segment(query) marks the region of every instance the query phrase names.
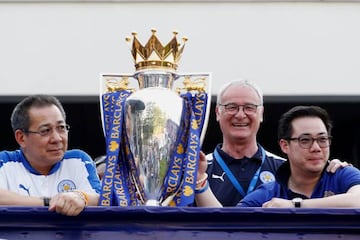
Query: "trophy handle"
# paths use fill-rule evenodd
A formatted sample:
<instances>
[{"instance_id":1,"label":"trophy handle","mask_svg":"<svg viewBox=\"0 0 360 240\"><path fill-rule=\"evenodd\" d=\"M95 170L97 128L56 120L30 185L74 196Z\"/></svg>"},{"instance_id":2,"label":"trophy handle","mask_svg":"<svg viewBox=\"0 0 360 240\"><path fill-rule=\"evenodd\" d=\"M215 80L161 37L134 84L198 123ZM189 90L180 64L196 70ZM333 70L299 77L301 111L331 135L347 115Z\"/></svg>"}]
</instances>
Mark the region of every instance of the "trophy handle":
<instances>
[{"instance_id":1,"label":"trophy handle","mask_svg":"<svg viewBox=\"0 0 360 240\"><path fill-rule=\"evenodd\" d=\"M201 92L206 92L208 96L206 105L206 109L204 122L202 130L200 137L200 144L202 145L205 137L210 115L211 101L212 93L211 95L212 85L212 78L211 73L181 73L177 75L175 83L175 91L180 94L186 92L190 92L193 94ZM184 81L180 81L181 78Z\"/></svg>"},{"instance_id":2,"label":"trophy handle","mask_svg":"<svg viewBox=\"0 0 360 240\"><path fill-rule=\"evenodd\" d=\"M100 106L103 106L103 94L113 92L124 90L130 91L132 92L137 91L135 90L139 88L135 88L133 84L130 80L131 79L135 81L136 80L132 74L111 73L107 73L105 74L101 74L100 77L100 92L99 96ZM106 134L104 118L104 112L102 107L100 107L100 110L102 126L104 136L106 137Z\"/></svg>"}]
</instances>

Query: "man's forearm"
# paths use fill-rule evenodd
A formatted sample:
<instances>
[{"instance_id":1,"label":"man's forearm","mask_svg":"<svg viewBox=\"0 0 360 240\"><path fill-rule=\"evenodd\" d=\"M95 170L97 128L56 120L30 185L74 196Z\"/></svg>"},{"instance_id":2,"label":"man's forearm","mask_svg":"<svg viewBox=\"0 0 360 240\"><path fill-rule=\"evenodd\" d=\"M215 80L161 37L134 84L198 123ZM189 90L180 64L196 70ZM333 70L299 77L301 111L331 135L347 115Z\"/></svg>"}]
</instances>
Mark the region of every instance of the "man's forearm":
<instances>
[{"instance_id":1,"label":"man's forearm","mask_svg":"<svg viewBox=\"0 0 360 240\"><path fill-rule=\"evenodd\" d=\"M99 194L95 193L88 193L89 201L88 205L91 206L98 206L99 198Z\"/></svg>"},{"instance_id":2,"label":"man's forearm","mask_svg":"<svg viewBox=\"0 0 360 240\"><path fill-rule=\"evenodd\" d=\"M221 203L220 203L214 195L209 187L207 190L201 193L197 193L195 196L195 198L197 206L202 207L222 207Z\"/></svg>"},{"instance_id":3,"label":"man's forearm","mask_svg":"<svg viewBox=\"0 0 360 240\"><path fill-rule=\"evenodd\" d=\"M0 205L10 205L29 206L43 206L43 199L42 199L38 197L34 197L26 196L16 193L10 191L5 189L0 189Z\"/></svg>"}]
</instances>

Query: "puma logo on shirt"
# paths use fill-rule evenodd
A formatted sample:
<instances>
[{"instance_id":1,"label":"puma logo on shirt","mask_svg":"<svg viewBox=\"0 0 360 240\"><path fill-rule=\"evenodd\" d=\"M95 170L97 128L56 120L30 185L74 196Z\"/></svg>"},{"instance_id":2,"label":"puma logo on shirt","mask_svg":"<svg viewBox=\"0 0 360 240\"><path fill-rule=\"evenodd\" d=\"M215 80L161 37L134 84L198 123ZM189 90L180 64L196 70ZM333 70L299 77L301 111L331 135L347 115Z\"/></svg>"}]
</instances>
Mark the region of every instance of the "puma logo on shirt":
<instances>
[{"instance_id":1,"label":"puma logo on shirt","mask_svg":"<svg viewBox=\"0 0 360 240\"><path fill-rule=\"evenodd\" d=\"M215 179L219 179L224 182L224 175L227 173L224 172L220 175L212 174L212 178Z\"/></svg>"}]
</instances>

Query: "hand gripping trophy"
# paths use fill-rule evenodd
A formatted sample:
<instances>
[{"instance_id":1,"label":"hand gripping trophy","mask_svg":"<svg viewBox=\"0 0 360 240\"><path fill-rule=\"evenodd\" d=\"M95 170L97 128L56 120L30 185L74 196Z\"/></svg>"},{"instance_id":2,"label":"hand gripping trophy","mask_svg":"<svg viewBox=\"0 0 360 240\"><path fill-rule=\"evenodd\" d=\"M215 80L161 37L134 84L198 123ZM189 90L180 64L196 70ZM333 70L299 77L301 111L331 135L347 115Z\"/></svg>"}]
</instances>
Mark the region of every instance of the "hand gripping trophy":
<instances>
[{"instance_id":1,"label":"hand gripping trophy","mask_svg":"<svg viewBox=\"0 0 360 240\"><path fill-rule=\"evenodd\" d=\"M106 167L102 183L99 205L104 206L186 206L192 203L194 199L199 153L207 125L210 105L209 95L211 87L211 77L209 73L179 74L176 70L187 39L183 37L183 44L178 44L176 31L168 44L163 46L156 35L156 30L152 29L152 34L146 45L142 45L138 39L136 32L126 39L132 46L131 52L135 62L135 74L101 74L101 92L100 97L102 121L106 142ZM139 88L130 88L130 80L136 80Z\"/></svg>"}]
</instances>

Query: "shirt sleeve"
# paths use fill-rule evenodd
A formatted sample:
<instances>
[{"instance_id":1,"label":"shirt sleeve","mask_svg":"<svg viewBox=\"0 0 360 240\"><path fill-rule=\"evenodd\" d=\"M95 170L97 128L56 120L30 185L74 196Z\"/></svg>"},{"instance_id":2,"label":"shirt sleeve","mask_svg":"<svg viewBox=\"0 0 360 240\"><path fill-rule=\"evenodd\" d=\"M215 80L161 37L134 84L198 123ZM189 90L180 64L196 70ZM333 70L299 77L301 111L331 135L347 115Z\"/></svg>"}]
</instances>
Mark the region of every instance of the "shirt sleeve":
<instances>
[{"instance_id":1,"label":"shirt sleeve","mask_svg":"<svg viewBox=\"0 0 360 240\"><path fill-rule=\"evenodd\" d=\"M336 182L340 183L342 187L342 192L346 192L352 187L360 184L360 170L354 167L352 167L348 166L350 167L345 167L341 169L338 170L335 174L339 171L339 175L340 179L337 179Z\"/></svg>"},{"instance_id":2,"label":"shirt sleeve","mask_svg":"<svg viewBox=\"0 0 360 240\"><path fill-rule=\"evenodd\" d=\"M9 158L8 154L4 151L1 151L0 154L0 188L4 189L8 189L8 184L7 175L5 171L5 164L8 160Z\"/></svg>"},{"instance_id":3,"label":"shirt sleeve","mask_svg":"<svg viewBox=\"0 0 360 240\"><path fill-rule=\"evenodd\" d=\"M237 205L239 207L262 207L262 204L270 200L274 197L275 197L276 189L277 185L276 182L269 182L271 183L266 183L261 185L255 190L244 197Z\"/></svg>"},{"instance_id":4,"label":"shirt sleeve","mask_svg":"<svg viewBox=\"0 0 360 240\"><path fill-rule=\"evenodd\" d=\"M88 175L87 179L93 191L97 193L100 193L101 188L100 186L100 182L96 169L94 162L90 156L87 153L83 152L82 153L82 157L83 161L85 164L86 169L89 175Z\"/></svg>"},{"instance_id":5,"label":"shirt sleeve","mask_svg":"<svg viewBox=\"0 0 360 240\"><path fill-rule=\"evenodd\" d=\"M81 150L77 149L73 149L66 152L64 159L68 162L66 169L62 171L66 171L72 180L73 178L76 183L76 188L88 192L93 192L100 193L100 181L96 171L95 165L91 157L85 152Z\"/></svg>"}]
</instances>

